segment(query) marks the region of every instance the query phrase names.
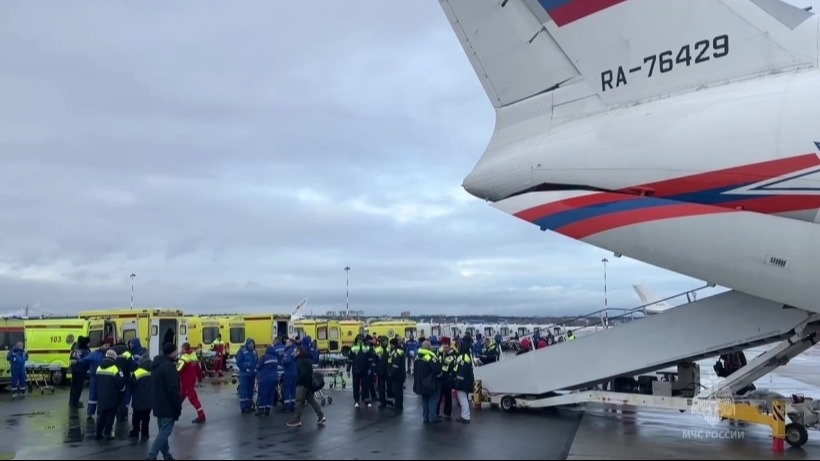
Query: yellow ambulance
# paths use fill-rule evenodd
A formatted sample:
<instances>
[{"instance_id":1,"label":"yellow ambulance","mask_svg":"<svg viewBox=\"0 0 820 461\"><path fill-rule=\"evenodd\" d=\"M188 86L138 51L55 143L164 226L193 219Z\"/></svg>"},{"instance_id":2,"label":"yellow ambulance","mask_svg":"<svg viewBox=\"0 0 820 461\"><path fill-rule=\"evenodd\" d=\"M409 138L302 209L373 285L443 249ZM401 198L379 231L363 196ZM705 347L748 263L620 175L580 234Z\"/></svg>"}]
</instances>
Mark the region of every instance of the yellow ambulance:
<instances>
[{"instance_id":1,"label":"yellow ambulance","mask_svg":"<svg viewBox=\"0 0 820 461\"><path fill-rule=\"evenodd\" d=\"M113 322L116 328L112 331L106 330L106 338L111 337L117 340L121 339L126 342L139 337L142 346L149 350L151 357L160 354L163 342L174 341L180 350L183 343L188 342L188 320L180 309L143 308L122 309L80 312L78 316L83 319L99 319Z\"/></svg>"},{"instance_id":2,"label":"yellow ambulance","mask_svg":"<svg viewBox=\"0 0 820 461\"><path fill-rule=\"evenodd\" d=\"M4 318L0 320L0 353L3 353L0 357L0 388L9 385L11 381L11 375L10 362L6 360L6 353L19 342L25 342L24 324L22 319L10 318Z\"/></svg>"},{"instance_id":3,"label":"yellow ambulance","mask_svg":"<svg viewBox=\"0 0 820 461\"><path fill-rule=\"evenodd\" d=\"M263 354L265 349L274 342L274 338L282 336L293 337L294 332L294 328L291 322L291 314L248 314L243 317L245 329L245 337L254 339L258 351Z\"/></svg>"},{"instance_id":4,"label":"yellow ambulance","mask_svg":"<svg viewBox=\"0 0 820 461\"><path fill-rule=\"evenodd\" d=\"M396 335L406 338L412 335L415 335L417 328L417 324L415 321L407 320L379 320L369 323L366 329L368 334L373 337L386 336L391 339Z\"/></svg>"},{"instance_id":5,"label":"yellow ambulance","mask_svg":"<svg viewBox=\"0 0 820 461\"><path fill-rule=\"evenodd\" d=\"M364 333L364 322L357 320L352 320L348 319L339 321L341 350L343 354L347 354L354 344L355 338L358 335Z\"/></svg>"},{"instance_id":6,"label":"yellow ambulance","mask_svg":"<svg viewBox=\"0 0 820 461\"><path fill-rule=\"evenodd\" d=\"M113 322L100 319L93 320L73 318L43 318L45 319L24 320L25 344L29 357L30 362L37 364L59 365L61 369L52 371L51 376L54 385L60 385L70 378L69 361L69 356L72 346L81 335L90 338L89 346L92 350L99 347L103 342L107 332L114 329Z\"/></svg>"},{"instance_id":7,"label":"yellow ambulance","mask_svg":"<svg viewBox=\"0 0 820 461\"><path fill-rule=\"evenodd\" d=\"M309 336L317 341L317 347L320 353L341 353L340 330L339 321L319 319L300 319L293 322L294 328L294 335L301 337Z\"/></svg>"}]
</instances>

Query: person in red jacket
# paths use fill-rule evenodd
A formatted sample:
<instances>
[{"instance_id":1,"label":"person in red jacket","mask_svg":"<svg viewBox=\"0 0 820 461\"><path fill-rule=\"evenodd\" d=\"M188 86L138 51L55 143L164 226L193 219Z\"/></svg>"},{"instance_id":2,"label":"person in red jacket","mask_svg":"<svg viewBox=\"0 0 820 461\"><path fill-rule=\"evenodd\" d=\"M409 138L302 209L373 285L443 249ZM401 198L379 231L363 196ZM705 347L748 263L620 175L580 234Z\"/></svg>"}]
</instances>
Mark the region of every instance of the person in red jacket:
<instances>
[{"instance_id":1,"label":"person in red jacket","mask_svg":"<svg viewBox=\"0 0 820 461\"><path fill-rule=\"evenodd\" d=\"M191 348L190 344L186 342L182 346L183 354L179 356L177 368L180 377L181 391L181 401L184 402L186 397L194 407L197 413L197 418L191 422L198 424L206 422L206 417L197 393L196 388L197 382L204 379L204 375L199 363L197 355Z\"/></svg>"},{"instance_id":2,"label":"person in red jacket","mask_svg":"<svg viewBox=\"0 0 820 461\"><path fill-rule=\"evenodd\" d=\"M211 349L216 355L216 359L214 365L214 371L217 372L219 377L223 377L223 372L224 364L227 358L227 351L225 345L222 340L221 335L217 335L217 336L211 344Z\"/></svg>"}]
</instances>

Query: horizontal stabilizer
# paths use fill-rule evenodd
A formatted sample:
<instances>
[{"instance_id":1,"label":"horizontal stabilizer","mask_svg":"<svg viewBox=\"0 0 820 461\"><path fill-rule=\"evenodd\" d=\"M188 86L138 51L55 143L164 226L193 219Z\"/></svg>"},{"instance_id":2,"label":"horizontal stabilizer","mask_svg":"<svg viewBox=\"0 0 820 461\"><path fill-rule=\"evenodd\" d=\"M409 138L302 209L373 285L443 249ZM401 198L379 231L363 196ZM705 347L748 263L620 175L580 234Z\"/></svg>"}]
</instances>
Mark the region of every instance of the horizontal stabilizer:
<instances>
[{"instance_id":1,"label":"horizontal stabilizer","mask_svg":"<svg viewBox=\"0 0 820 461\"><path fill-rule=\"evenodd\" d=\"M571 341L558 344L476 368L475 375L489 392L496 394L516 394L539 395L560 390L577 389L613 379L620 376L631 376L672 366L682 361L694 361L714 356L729 350L774 342L791 336L794 329L811 318L808 312L751 296L740 292L730 291L675 308L666 313L631 322Z\"/></svg>"},{"instance_id":2,"label":"horizontal stabilizer","mask_svg":"<svg viewBox=\"0 0 820 461\"><path fill-rule=\"evenodd\" d=\"M699 0L673 1L643 0L439 0L467 57L496 109L560 88L565 94L556 94L555 102L595 97L602 107L623 105L725 82L817 65L818 15L778 0ZM590 102L574 110L599 106Z\"/></svg>"}]
</instances>

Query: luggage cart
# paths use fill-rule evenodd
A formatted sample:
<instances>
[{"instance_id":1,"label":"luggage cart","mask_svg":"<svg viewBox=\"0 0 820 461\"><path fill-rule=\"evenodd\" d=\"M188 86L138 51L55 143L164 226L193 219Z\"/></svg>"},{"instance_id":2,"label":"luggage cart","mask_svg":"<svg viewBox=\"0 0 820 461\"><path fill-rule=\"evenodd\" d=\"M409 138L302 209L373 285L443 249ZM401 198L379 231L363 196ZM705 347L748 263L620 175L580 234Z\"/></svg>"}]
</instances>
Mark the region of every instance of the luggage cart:
<instances>
[{"instance_id":1,"label":"luggage cart","mask_svg":"<svg viewBox=\"0 0 820 461\"><path fill-rule=\"evenodd\" d=\"M35 386L40 390L41 395L48 391L52 394L54 393L54 387L51 378L53 372L62 370L62 366L55 364L40 364L28 362L25 366L27 385L29 393L32 393Z\"/></svg>"}]
</instances>

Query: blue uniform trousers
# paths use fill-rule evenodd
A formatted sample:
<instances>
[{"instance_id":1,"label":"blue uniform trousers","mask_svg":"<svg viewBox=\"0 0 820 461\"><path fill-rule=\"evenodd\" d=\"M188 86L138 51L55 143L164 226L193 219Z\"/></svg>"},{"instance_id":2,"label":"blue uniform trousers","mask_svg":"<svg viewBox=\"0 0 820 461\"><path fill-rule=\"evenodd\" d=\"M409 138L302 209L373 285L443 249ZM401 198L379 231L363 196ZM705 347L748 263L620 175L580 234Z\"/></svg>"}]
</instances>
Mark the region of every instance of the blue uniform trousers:
<instances>
[{"instance_id":1,"label":"blue uniform trousers","mask_svg":"<svg viewBox=\"0 0 820 461\"><path fill-rule=\"evenodd\" d=\"M27 392L27 388L26 375L25 368L21 368L13 367L11 370L11 387L13 394L24 394Z\"/></svg>"},{"instance_id":2,"label":"blue uniform trousers","mask_svg":"<svg viewBox=\"0 0 820 461\"><path fill-rule=\"evenodd\" d=\"M256 377L255 375L240 375L240 389L239 397L240 409L243 411L250 411L253 406L253 400Z\"/></svg>"},{"instance_id":3,"label":"blue uniform trousers","mask_svg":"<svg viewBox=\"0 0 820 461\"><path fill-rule=\"evenodd\" d=\"M92 375L90 379L89 389L89 393L87 409L87 416L92 417L96 414L97 406L97 398L98 398L96 377Z\"/></svg>"},{"instance_id":4,"label":"blue uniform trousers","mask_svg":"<svg viewBox=\"0 0 820 461\"><path fill-rule=\"evenodd\" d=\"M287 411L295 411L296 386L296 376L291 376L285 375L284 379L283 392L283 408Z\"/></svg>"},{"instance_id":5,"label":"blue uniform trousers","mask_svg":"<svg viewBox=\"0 0 820 461\"><path fill-rule=\"evenodd\" d=\"M277 380L278 376L275 374L267 374L259 376L258 401L258 410L268 410L272 409L275 397Z\"/></svg>"}]
</instances>

